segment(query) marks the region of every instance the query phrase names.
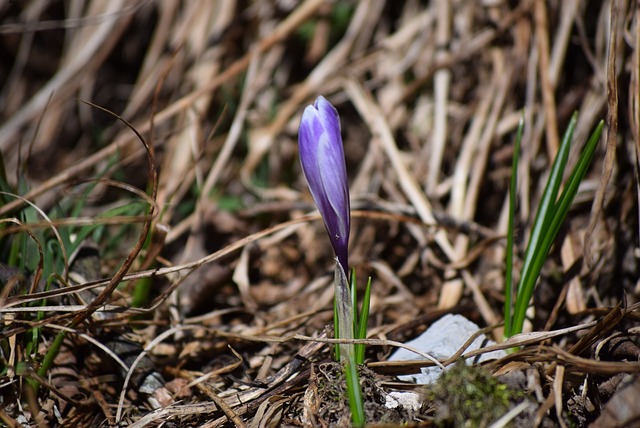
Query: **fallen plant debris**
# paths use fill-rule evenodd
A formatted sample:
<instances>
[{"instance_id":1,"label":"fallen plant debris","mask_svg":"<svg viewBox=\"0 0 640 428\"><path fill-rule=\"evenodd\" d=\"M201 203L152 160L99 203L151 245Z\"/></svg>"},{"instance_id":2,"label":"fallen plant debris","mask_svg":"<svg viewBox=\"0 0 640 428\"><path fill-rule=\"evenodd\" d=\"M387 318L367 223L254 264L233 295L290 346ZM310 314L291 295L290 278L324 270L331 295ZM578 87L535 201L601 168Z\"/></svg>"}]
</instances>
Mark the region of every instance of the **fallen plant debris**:
<instances>
[{"instance_id":1,"label":"fallen plant debris","mask_svg":"<svg viewBox=\"0 0 640 428\"><path fill-rule=\"evenodd\" d=\"M358 367L366 426L464 426L627 427L639 425L640 239L639 216L640 14L637 1L385 1L381 0L211 1L0 1L0 422L4 426L240 426L351 426L343 372L334 360L333 347L364 349L365 364ZM298 127L305 107L321 95L339 111L352 211L348 258L360 279L372 277L367 339L333 338L333 254L299 164ZM524 332L504 332L506 236L513 211L513 285L524 269L526 246L565 128L575 125L565 171L572 171L598 122L605 119L602 135L592 146L593 158L541 266L530 305L520 303ZM408 343L448 313L464 315L497 344L470 350L474 336L447 360L389 361L389 354ZM476 395L451 397L457 379L445 377L432 391L397 378L437 365L477 381L486 403ZM467 367L457 362L500 349L508 351L503 357ZM388 406L388 398L410 391L419 403ZM512 169L519 119L524 118L518 164ZM513 209L509 208L510 178L517 174Z\"/></svg>"}]
</instances>

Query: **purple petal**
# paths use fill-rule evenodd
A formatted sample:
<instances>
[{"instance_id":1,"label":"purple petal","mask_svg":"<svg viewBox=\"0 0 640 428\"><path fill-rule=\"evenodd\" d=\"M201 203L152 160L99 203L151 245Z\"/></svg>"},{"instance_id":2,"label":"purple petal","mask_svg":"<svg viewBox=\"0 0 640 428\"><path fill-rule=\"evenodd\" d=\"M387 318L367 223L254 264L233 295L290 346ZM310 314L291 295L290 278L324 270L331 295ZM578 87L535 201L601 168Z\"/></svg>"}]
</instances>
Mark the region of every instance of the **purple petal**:
<instances>
[{"instance_id":1,"label":"purple petal","mask_svg":"<svg viewBox=\"0 0 640 428\"><path fill-rule=\"evenodd\" d=\"M304 110L299 129L299 147L300 159L304 175L309 185L311 192L315 200L315 190L322 188L317 160L317 156L318 146L320 141L317 137L323 133L322 127L317 112L313 106L307 106Z\"/></svg>"},{"instance_id":2,"label":"purple petal","mask_svg":"<svg viewBox=\"0 0 640 428\"><path fill-rule=\"evenodd\" d=\"M347 257L347 251L350 227L350 209L347 176L338 112L324 97L319 96L313 106L307 106L304 110L299 129L299 141L301 165L312 195L323 219L333 247L343 268L348 270Z\"/></svg>"},{"instance_id":3,"label":"purple petal","mask_svg":"<svg viewBox=\"0 0 640 428\"><path fill-rule=\"evenodd\" d=\"M340 156L343 152L337 150L326 141L326 136L323 136L318 151L318 164L320 171L320 176L322 183L322 187L329 203L331 211L324 214L325 222L335 249L338 256L341 256L341 248L346 248L348 243L349 227L349 200L348 189L346 185L346 173L342 172L344 165L344 156Z\"/></svg>"},{"instance_id":4,"label":"purple petal","mask_svg":"<svg viewBox=\"0 0 640 428\"><path fill-rule=\"evenodd\" d=\"M329 134L329 140L336 145L340 148L335 148L342 153L342 158L344 159L342 139L341 136L339 115L335 107L331 104L323 97L319 96L315 101L314 105L318 112L319 117L323 127ZM346 168L345 170L345 177L346 175Z\"/></svg>"}]
</instances>

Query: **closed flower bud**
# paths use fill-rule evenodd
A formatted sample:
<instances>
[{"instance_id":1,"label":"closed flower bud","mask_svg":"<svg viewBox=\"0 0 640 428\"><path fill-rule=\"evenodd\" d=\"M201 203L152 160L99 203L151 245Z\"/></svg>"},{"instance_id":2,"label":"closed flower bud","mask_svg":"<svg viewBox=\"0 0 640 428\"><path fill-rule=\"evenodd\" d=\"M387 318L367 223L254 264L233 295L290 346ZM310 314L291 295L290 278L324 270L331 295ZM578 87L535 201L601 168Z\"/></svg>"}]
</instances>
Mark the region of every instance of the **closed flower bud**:
<instances>
[{"instance_id":1,"label":"closed flower bud","mask_svg":"<svg viewBox=\"0 0 640 428\"><path fill-rule=\"evenodd\" d=\"M304 110L299 129L299 148L301 165L312 195L322 217L336 255L345 272L349 271L347 254L350 229L350 209L349 194L344 152L340 129L340 124L338 112L324 97L319 96L313 105L309 105Z\"/></svg>"}]
</instances>

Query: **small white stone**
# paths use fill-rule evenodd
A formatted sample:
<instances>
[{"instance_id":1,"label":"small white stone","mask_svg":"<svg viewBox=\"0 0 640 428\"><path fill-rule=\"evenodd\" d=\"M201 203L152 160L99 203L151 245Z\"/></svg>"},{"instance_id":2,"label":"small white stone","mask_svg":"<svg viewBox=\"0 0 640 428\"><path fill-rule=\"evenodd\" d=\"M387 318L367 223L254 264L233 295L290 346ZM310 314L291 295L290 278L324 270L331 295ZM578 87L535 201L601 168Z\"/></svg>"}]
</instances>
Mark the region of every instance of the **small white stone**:
<instances>
[{"instance_id":1,"label":"small white stone","mask_svg":"<svg viewBox=\"0 0 640 428\"><path fill-rule=\"evenodd\" d=\"M413 392L391 391L386 397L386 401L385 406L390 409L394 409L400 406L407 410L411 410L416 412L419 411L422 403L419 395Z\"/></svg>"},{"instance_id":2,"label":"small white stone","mask_svg":"<svg viewBox=\"0 0 640 428\"><path fill-rule=\"evenodd\" d=\"M479 330L479 326L460 315L448 314L431 325L426 331L416 338L405 344L430 355L439 360L448 359L460 349L471 336ZM421 368L421 373L399 376L400 380L421 384L430 384L435 382L443 371L438 367ZM421 360L425 358L401 347L390 356L389 361ZM497 359L507 355L503 350L491 352L466 360L467 364L477 363L492 359ZM484 335L480 335L465 351L466 352L496 344Z\"/></svg>"}]
</instances>

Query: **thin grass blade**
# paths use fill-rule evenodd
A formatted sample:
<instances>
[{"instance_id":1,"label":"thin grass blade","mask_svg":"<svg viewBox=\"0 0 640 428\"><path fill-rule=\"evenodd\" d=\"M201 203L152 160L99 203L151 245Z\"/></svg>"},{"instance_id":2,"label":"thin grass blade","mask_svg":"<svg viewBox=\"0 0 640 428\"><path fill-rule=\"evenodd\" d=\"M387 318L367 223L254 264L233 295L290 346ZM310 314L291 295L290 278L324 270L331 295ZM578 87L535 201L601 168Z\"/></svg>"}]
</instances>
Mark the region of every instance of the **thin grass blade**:
<instances>
[{"instance_id":1,"label":"thin grass blade","mask_svg":"<svg viewBox=\"0 0 640 428\"><path fill-rule=\"evenodd\" d=\"M572 138L577 122L577 114L574 113L564 135L557 155L553 163L551 172L543 193L542 199L538 208L525 254L520 281L516 291L516 302L511 325L511 334L516 334L521 332L524 321L526 310L533 292L533 288L539 272L535 273L531 266L541 257L546 259L546 253L542 255L541 245L554 213L558 193L568 158Z\"/></svg>"},{"instance_id":2,"label":"thin grass blade","mask_svg":"<svg viewBox=\"0 0 640 428\"><path fill-rule=\"evenodd\" d=\"M361 309L360 314L358 318L358 322L356 334L356 339L366 339L369 311L370 307L371 287L371 277L369 277L366 286ZM365 344L356 344L356 364L364 364L365 348Z\"/></svg>"},{"instance_id":3,"label":"thin grass blade","mask_svg":"<svg viewBox=\"0 0 640 428\"><path fill-rule=\"evenodd\" d=\"M505 305L504 309L505 335L508 338L511 334L511 325L513 309L512 305L513 293L513 246L515 230L516 201L517 193L517 177L520 148L524 125L524 113L519 121L515 142L512 164L510 185L509 202L509 210L506 251L505 272Z\"/></svg>"},{"instance_id":4,"label":"thin grass blade","mask_svg":"<svg viewBox=\"0 0 640 428\"><path fill-rule=\"evenodd\" d=\"M522 331L525 316L526 308L531 297L540 272L550 249L565 218L576 194L580 183L584 177L593 157L603 126L602 120L593 132L581 154L578 162L571 174L561 195L557 202L554 206L552 211L553 215L546 227L540 241L537 252L533 258L523 285L522 295L519 295L516 310L514 315L513 332L514 334Z\"/></svg>"}]
</instances>

